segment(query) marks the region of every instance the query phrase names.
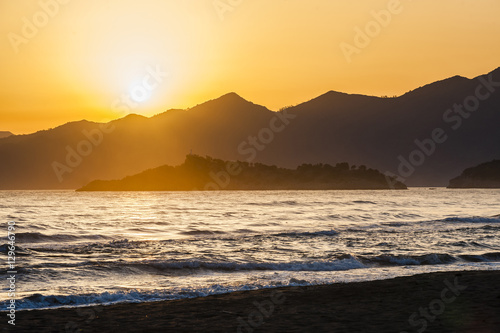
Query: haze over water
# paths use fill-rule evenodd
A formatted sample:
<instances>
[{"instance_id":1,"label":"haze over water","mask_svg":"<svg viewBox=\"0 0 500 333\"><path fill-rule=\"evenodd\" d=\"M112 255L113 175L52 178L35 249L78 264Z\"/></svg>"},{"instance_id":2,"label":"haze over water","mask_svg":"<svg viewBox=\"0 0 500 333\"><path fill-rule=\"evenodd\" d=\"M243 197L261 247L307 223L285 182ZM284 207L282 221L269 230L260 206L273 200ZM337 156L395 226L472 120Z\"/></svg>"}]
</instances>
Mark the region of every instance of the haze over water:
<instances>
[{"instance_id":1,"label":"haze over water","mask_svg":"<svg viewBox=\"0 0 500 333\"><path fill-rule=\"evenodd\" d=\"M19 307L27 309L122 302L139 302L202 296L215 293L289 285L300 285L371 280L435 271L478 269L500 269L500 211L500 190L458 190L414 188L407 191L263 191L181 192L134 192L12 191L0 191L2 221L16 221L16 234ZM7 295L5 291L0 295L3 307Z\"/></svg>"}]
</instances>

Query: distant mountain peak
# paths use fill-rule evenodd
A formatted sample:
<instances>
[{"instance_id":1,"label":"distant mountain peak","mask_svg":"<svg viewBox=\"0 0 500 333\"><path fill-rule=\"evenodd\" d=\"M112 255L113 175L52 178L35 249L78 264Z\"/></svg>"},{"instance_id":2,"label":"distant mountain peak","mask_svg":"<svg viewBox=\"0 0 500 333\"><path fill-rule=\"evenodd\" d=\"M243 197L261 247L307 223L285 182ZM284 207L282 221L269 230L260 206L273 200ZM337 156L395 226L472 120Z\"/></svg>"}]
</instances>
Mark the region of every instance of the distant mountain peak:
<instances>
[{"instance_id":1,"label":"distant mountain peak","mask_svg":"<svg viewBox=\"0 0 500 333\"><path fill-rule=\"evenodd\" d=\"M194 109L196 108L216 105L221 106L230 106L246 104L253 104L253 103L243 98L236 93L235 92L232 92L225 94L217 98L213 99L207 101L190 108L190 109Z\"/></svg>"},{"instance_id":2,"label":"distant mountain peak","mask_svg":"<svg viewBox=\"0 0 500 333\"><path fill-rule=\"evenodd\" d=\"M363 98L380 98L377 96L368 95L352 93L347 93L330 90L322 95L321 95L314 99L325 99L330 100L342 98L348 98L352 97Z\"/></svg>"},{"instance_id":3,"label":"distant mountain peak","mask_svg":"<svg viewBox=\"0 0 500 333\"><path fill-rule=\"evenodd\" d=\"M256 104L245 99L233 92L230 92L220 97L206 102L198 105L189 110L197 110L198 112L202 112L231 113L234 111L253 110L259 110L263 111L270 112L266 107Z\"/></svg>"},{"instance_id":4,"label":"distant mountain peak","mask_svg":"<svg viewBox=\"0 0 500 333\"><path fill-rule=\"evenodd\" d=\"M427 86L432 86L430 85L436 86L445 83L464 82L470 80L470 79L463 76L457 75L450 77L440 80L436 81L426 85Z\"/></svg>"},{"instance_id":5,"label":"distant mountain peak","mask_svg":"<svg viewBox=\"0 0 500 333\"><path fill-rule=\"evenodd\" d=\"M243 98L235 92L230 92L228 93L223 95L219 98L237 98L245 100L243 99L245 98Z\"/></svg>"},{"instance_id":6,"label":"distant mountain peak","mask_svg":"<svg viewBox=\"0 0 500 333\"><path fill-rule=\"evenodd\" d=\"M404 94L403 96L412 95L439 95L443 94L445 90L450 92L454 92L457 88L470 81L470 79L459 75L457 75L441 80L430 83L410 91Z\"/></svg>"},{"instance_id":7,"label":"distant mountain peak","mask_svg":"<svg viewBox=\"0 0 500 333\"><path fill-rule=\"evenodd\" d=\"M245 99L236 93L234 92L230 92L214 100L217 101L218 101L230 103L251 103L251 102Z\"/></svg>"},{"instance_id":8,"label":"distant mountain peak","mask_svg":"<svg viewBox=\"0 0 500 333\"><path fill-rule=\"evenodd\" d=\"M241 110L258 109L270 112L268 109L263 106L258 105L247 100L243 98L235 92L230 92L219 97L202 103L190 108L186 109L171 109L157 115L154 117L160 117L172 115L172 114L187 111L194 111L197 113L201 112L202 113L214 113L212 112L220 113L224 113L229 114L235 110Z\"/></svg>"},{"instance_id":9,"label":"distant mountain peak","mask_svg":"<svg viewBox=\"0 0 500 333\"><path fill-rule=\"evenodd\" d=\"M306 106L318 109L325 108L329 108L332 106L340 107L346 103L359 102L363 102L368 101L372 99L378 99L379 97L357 94L352 94L330 90L323 94L306 102L297 105L297 107L301 107Z\"/></svg>"},{"instance_id":10,"label":"distant mountain peak","mask_svg":"<svg viewBox=\"0 0 500 333\"><path fill-rule=\"evenodd\" d=\"M318 97L320 97L324 96L325 97L333 97L349 95L348 93L340 92L332 90L331 90Z\"/></svg>"},{"instance_id":11,"label":"distant mountain peak","mask_svg":"<svg viewBox=\"0 0 500 333\"><path fill-rule=\"evenodd\" d=\"M13 135L14 134L9 131L0 131L0 139L3 138L5 138Z\"/></svg>"},{"instance_id":12,"label":"distant mountain peak","mask_svg":"<svg viewBox=\"0 0 500 333\"><path fill-rule=\"evenodd\" d=\"M131 113L122 118L123 119L145 119L148 117L145 117L145 116L133 113Z\"/></svg>"}]
</instances>

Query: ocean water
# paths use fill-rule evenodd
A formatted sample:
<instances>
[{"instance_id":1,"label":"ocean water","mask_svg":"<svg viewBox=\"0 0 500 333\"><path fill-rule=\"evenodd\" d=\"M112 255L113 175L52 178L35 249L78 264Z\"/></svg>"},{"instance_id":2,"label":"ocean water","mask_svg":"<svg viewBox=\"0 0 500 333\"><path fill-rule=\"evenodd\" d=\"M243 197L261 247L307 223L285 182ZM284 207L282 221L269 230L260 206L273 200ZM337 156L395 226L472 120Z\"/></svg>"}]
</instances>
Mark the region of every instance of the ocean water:
<instances>
[{"instance_id":1,"label":"ocean water","mask_svg":"<svg viewBox=\"0 0 500 333\"><path fill-rule=\"evenodd\" d=\"M14 221L16 225L16 296L18 309L32 309L132 302L143 302L205 296L212 294L263 288L372 280L429 272L457 270L500 270L500 190L460 190L413 188L406 191L246 191L200 192L136 192L0 191L0 219L3 225L1 249L5 258L7 250L7 222ZM8 298L8 286L5 278L0 295L0 307L5 310Z\"/></svg>"}]
</instances>

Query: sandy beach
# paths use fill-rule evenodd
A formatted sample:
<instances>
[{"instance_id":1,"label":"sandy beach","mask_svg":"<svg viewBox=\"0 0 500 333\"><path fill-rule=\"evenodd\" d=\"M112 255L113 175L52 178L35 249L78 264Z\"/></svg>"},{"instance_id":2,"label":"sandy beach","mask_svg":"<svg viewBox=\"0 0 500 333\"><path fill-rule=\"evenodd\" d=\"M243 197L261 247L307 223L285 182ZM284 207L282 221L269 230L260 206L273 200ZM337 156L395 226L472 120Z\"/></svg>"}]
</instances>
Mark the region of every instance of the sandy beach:
<instances>
[{"instance_id":1,"label":"sandy beach","mask_svg":"<svg viewBox=\"0 0 500 333\"><path fill-rule=\"evenodd\" d=\"M26 311L19 311L16 316L15 332L211 332L419 332L500 332L500 271L484 271L480 272L454 272L426 274L378 281L305 287L294 287L238 292L201 298L136 304L123 304L82 308Z\"/></svg>"}]
</instances>

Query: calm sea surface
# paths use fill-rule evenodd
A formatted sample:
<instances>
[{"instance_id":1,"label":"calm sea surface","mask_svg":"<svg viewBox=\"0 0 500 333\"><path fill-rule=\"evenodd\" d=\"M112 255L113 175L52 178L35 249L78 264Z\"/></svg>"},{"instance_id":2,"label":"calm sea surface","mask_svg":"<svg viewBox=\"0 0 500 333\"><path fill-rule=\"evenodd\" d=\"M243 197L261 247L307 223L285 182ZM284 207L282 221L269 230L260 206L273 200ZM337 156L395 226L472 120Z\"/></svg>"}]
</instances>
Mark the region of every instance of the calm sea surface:
<instances>
[{"instance_id":1,"label":"calm sea surface","mask_svg":"<svg viewBox=\"0 0 500 333\"><path fill-rule=\"evenodd\" d=\"M402 191L276 191L79 193L71 191L0 191L0 212L3 256L7 259L7 222L14 221L16 225L17 307L27 309L122 302L141 302L202 296L217 293L290 285L301 285L370 280L428 272L455 270L500 270L500 190L454 190L425 188ZM4 310L8 297L8 284L3 279L0 305ZM8 269L4 259L3 273Z\"/></svg>"}]
</instances>

